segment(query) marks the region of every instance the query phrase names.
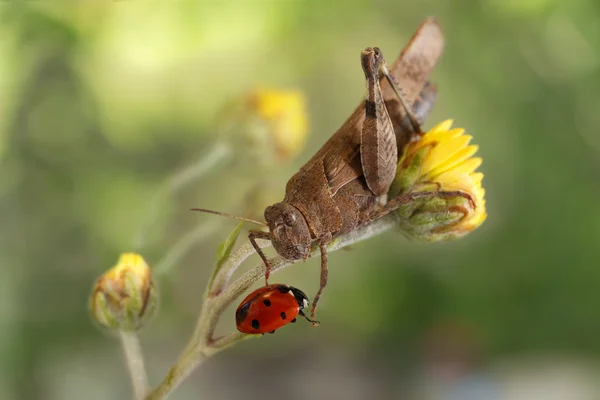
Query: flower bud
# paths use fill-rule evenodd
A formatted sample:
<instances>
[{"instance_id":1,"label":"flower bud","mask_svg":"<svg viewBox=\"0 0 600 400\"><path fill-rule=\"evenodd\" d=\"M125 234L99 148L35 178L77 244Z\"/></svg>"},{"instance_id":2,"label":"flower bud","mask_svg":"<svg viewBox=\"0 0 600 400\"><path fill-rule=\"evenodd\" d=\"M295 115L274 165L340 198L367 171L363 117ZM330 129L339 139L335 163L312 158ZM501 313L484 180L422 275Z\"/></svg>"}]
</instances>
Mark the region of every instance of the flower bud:
<instances>
[{"instance_id":1,"label":"flower bud","mask_svg":"<svg viewBox=\"0 0 600 400\"><path fill-rule=\"evenodd\" d=\"M103 327L113 331L117 330L130 331L138 330L144 323L148 321L155 311L157 302L157 296L152 279L151 270L141 255L134 253L123 253L117 264L98 278L92 292L90 300L90 311L93 319Z\"/></svg>"},{"instance_id":2,"label":"flower bud","mask_svg":"<svg viewBox=\"0 0 600 400\"><path fill-rule=\"evenodd\" d=\"M270 90L259 89L252 92L247 95L244 102L244 109L246 125L246 138L250 145L246 150L259 152L260 159L265 163L286 161L292 158L302 150L306 142L308 130L308 119L304 97L300 92L294 91Z\"/></svg>"},{"instance_id":3,"label":"flower bud","mask_svg":"<svg viewBox=\"0 0 600 400\"><path fill-rule=\"evenodd\" d=\"M487 217L485 207L484 190L481 183L484 174L475 171L482 162L481 158L473 157L479 147L469 144L472 137L464 134L464 129L450 129L452 121L447 119L422 136L420 140L407 144L398 165L397 175L390 192L391 197L403 193L418 193L429 192L434 193L433 197L418 197L413 201L399 208L400 225L407 234L418 239L431 242L452 239L465 235L480 226Z\"/></svg>"},{"instance_id":4,"label":"flower bud","mask_svg":"<svg viewBox=\"0 0 600 400\"><path fill-rule=\"evenodd\" d=\"M264 211L268 206L276 203L281 200L281 183L274 180L266 180L266 179L257 182L248 190L243 199L243 210L242 215L253 219L260 220L264 220Z\"/></svg>"}]
</instances>

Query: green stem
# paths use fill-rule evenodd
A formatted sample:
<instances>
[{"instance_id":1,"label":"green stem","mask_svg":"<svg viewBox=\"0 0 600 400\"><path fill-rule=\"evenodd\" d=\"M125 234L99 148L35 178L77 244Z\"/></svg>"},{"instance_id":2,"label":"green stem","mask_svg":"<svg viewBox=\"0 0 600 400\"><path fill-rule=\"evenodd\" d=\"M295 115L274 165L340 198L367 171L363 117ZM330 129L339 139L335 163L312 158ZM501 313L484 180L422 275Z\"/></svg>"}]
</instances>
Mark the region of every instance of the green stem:
<instances>
[{"instance_id":1,"label":"green stem","mask_svg":"<svg viewBox=\"0 0 600 400\"><path fill-rule=\"evenodd\" d=\"M166 275L194 245L213 234L220 226L218 219L211 219L198 227L193 229L184 235L155 266L153 273L155 277Z\"/></svg>"},{"instance_id":2,"label":"green stem","mask_svg":"<svg viewBox=\"0 0 600 400\"><path fill-rule=\"evenodd\" d=\"M238 333L233 333L217 338L213 338L216 326L223 312L253 284L264 277L264 267L262 263L254 267L228 286L224 287L233 273L248 256L254 253L253 247L246 243L233 254L213 281L213 288L207 286L205 300L200 313L195 330L188 344L176 363L171 368L161 384L147 396L145 400L163 400L191 373L208 358L217 352L246 338L257 336ZM327 251L332 252L352 244L375 236L393 228L397 223L394 216L389 215L361 228L336 238L328 244ZM270 260L274 273L299 261L283 259L280 255ZM223 289L218 291L213 290L217 286ZM318 248L310 256L318 254Z\"/></svg>"},{"instance_id":3,"label":"green stem","mask_svg":"<svg viewBox=\"0 0 600 400\"><path fill-rule=\"evenodd\" d=\"M178 172L165 182L159 190L150 201L146 216L142 225L135 236L133 243L134 249L140 250L144 245L147 233L149 232L161 212L161 208L169 196L189 184L201 178L213 170L221 162L228 158L233 152L231 145L223 142L217 142L212 147L205 151L201 157L193 164Z\"/></svg>"},{"instance_id":4,"label":"green stem","mask_svg":"<svg viewBox=\"0 0 600 400\"><path fill-rule=\"evenodd\" d=\"M125 357L132 383L134 394L136 400L143 400L147 391L149 390L142 352L137 334L133 332L120 331L120 338L124 352Z\"/></svg>"},{"instance_id":5,"label":"green stem","mask_svg":"<svg viewBox=\"0 0 600 400\"><path fill-rule=\"evenodd\" d=\"M213 280L208 292L208 297L215 297L223 290L239 266L250 256L255 253L255 248L248 242L243 245L234 253L230 255L230 256L222 266ZM265 241L261 240L258 244L261 249L268 247L272 245L270 241Z\"/></svg>"}]
</instances>

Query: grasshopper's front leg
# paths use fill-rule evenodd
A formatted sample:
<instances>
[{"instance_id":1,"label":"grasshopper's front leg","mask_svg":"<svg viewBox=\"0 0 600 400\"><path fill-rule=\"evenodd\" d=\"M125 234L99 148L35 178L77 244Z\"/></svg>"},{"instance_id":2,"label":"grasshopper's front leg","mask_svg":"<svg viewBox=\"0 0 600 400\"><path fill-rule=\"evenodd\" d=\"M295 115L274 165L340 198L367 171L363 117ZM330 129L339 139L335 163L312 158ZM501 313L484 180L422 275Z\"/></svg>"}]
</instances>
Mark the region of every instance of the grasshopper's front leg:
<instances>
[{"instance_id":1,"label":"grasshopper's front leg","mask_svg":"<svg viewBox=\"0 0 600 400\"><path fill-rule=\"evenodd\" d=\"M360 150L363 173L368 187L377 197L387 193L395 177L398 159L398 151L396 138L392 123L387 111L379 83L379 74L380 68L385 61L379 47L365 49L361 55L361 63L367 83L367 94L365 104L365 118L362 125Z\"/></svg>"},{"instance_id":2,"label":"grasshopper's front leg","mask_svg":"<svg viewBox=\"0 0 600 400\"><path fill-rule=\"evenodd\" d=\"M328 234L323 237L319 239L319 244L321 256L321 266L320 285L317 293L314 298L311 313L312 326L318 326L319 322L315 321L315 315L319 300L327 284L328 278L328 260L326 246L328 242L332 239L332 234Z\"/></svg>"},{"instance_id":3,"label":"grasshopper's front leg","mask_svg":"<svg viewBox=\"0 0 600 400\"><path fill-rule=\"evenodd\" d=\"M269 279L272 267L268 259L258 244L257 245L256 239L262 239L271 241L271 234L267 232L251 230L248 235L248 239L256 251L263 261L265 266L265 286L269 286Z\"/></svg>"}]
</instances>

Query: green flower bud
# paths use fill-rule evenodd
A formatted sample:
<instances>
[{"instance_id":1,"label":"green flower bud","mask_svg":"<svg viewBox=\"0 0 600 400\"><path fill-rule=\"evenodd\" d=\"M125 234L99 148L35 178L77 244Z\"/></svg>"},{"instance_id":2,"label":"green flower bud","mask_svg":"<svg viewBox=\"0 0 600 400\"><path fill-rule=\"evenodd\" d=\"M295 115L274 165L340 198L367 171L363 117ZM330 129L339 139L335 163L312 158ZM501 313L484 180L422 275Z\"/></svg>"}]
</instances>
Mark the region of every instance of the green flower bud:
<instances>
[{"instance_id":1,"label":"green flower bud","mask_svg":"<svg viewBox=\"0 0 600 400\"><path fill-rule=\"evenodd\" d=\"M449 240L462 236L469 231L460 229L461 223L466 217L473 213L472 201L462 196L455 196L447 197L437 196L426 200L420 199L416 200L399 208L398 213L399 217L399 225L404 232L409 236L416 239L428 242L433 242Z\"/></svg>"},{"instance_id":2,"label":"green flower bud","mask_svg":"<svg viewBox=\"0 0 600 400\"><path fill-rule=\"evenodd\" d=\"M93 319L101 326L111 331L121 330L126 331L135 331L141 328L153 315L157 304L157 294L152 279L151 270L141 255L134 253L123 253L117 264L98 278L92 292L90 300L90 311Z\"/></svg>"},{"instance_id":3,"label":"green flower bud","mask_svg":"<svg viewBox=\"0 0 600 400\"><path fill-rule=\"evenodd\" d=\"M390 191L392 197L401 193L420 193L427 192L438 193L434 198L418 198L398 209L397 214L400 218L400 226L409 236L430 242L453 239L465 235L480 226L487 217L484 194L482 183L483 174L476 171L482 161L480 157L473 157L478 148L474 145L469 145L472 136L464 135L464 129L450 129L453 121L444 121L422 136L420 140L407 144L398 165L397 175ZM449 194L458 192L465 196L449 196Z\"/></svg>"}]
</instances>

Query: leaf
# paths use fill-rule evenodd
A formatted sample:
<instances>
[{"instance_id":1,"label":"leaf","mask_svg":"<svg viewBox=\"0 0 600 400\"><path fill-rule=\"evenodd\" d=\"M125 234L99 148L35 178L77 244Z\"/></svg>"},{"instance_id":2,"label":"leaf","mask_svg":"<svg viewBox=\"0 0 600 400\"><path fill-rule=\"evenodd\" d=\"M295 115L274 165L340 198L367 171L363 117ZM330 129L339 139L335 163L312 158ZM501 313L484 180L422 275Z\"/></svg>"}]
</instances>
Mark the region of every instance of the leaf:
<instances>
[{"instance_id":1,"label":"leaf","mask_svg":"<svg viewBox=\"0 0 600 400\"><path fill-rule=\"evenodd\" d=\"M240 222L234 229L223 243L218 247L217 252L217 263L213 275L211 279L211 284L217 274L230 255L242 228L245 222Z\"/></svg>"}]
</instances>

